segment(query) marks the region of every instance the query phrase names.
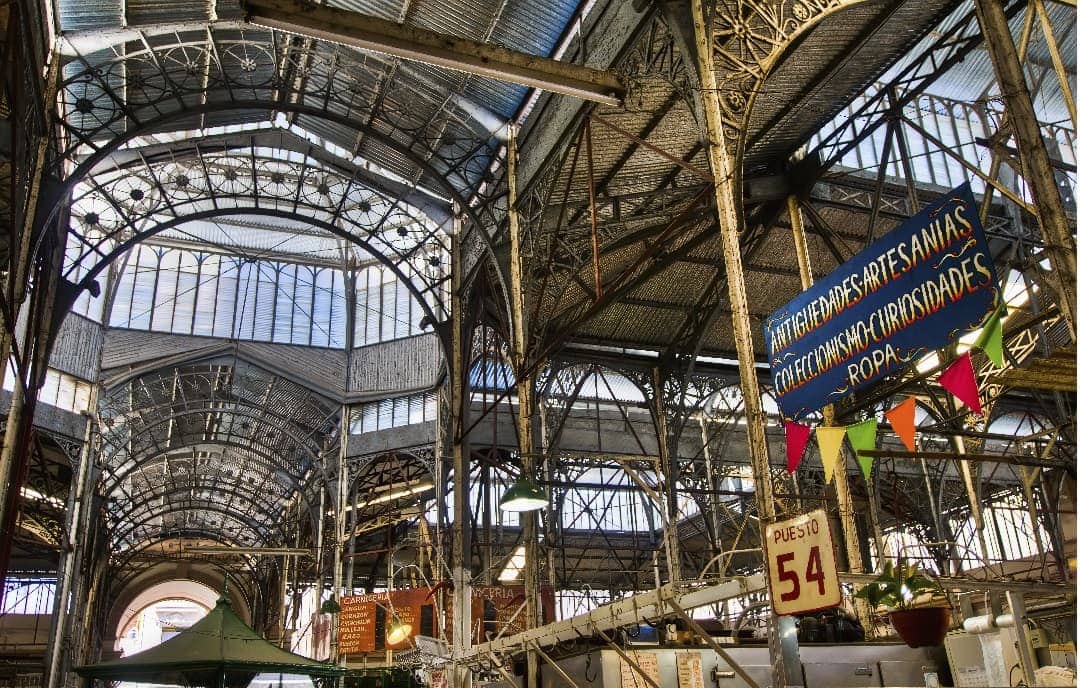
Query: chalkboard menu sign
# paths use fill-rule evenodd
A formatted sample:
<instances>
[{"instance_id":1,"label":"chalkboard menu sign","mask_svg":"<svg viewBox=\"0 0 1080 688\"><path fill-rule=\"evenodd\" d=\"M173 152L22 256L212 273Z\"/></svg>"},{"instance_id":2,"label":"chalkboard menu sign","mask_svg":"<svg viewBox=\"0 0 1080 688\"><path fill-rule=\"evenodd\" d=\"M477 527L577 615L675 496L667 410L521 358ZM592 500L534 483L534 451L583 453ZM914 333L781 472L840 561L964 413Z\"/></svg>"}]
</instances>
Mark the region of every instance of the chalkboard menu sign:
<instances>
[{"instance_id":1,"label":"chalkboard menu sign","mask_svg":"<svg viewBox=\"0 0 1080 688\"><path fill-rule=\"evenodd\" d=\"M526 629L524 610L518 611L525 599L525 586L492 586L473 586L472 591L472 626L476 631L474 639L475 643L483 642L498 635L509 635ZM554 621L554 593L552 587L542 586L540 592L541 616L544 623ZM452 618L453 610L452 599L447 595L446 602L446 614L448 619ZM451 624L447 623L447 640L452 641L450 630Z\"/></svg>"},{"instance_id":2,"label":"chalkboard menu sign","mask_svg":"<svg viewBox=\"0 0 1080 688\"><path fill-rule=\"evenodd\" d=\"M431 588L420 588L395 590L389 593L385 592L342 597L339 621L339 652L343 654L361 654L379 651L405 649L412 646L411 637L419 634L433 636L437 635L435 624L434 601L428 597ZM387 644L386 634L394 620L394 615L400 623L411 625L410 638L395 644Z\"/></svg>"},{"instance_id":3,"label":"chalkboard menu sign","mask_svg":"<svg viewBox=\"0 0 1080 688\"><path fill-rule=\"evenodd\" d=\"M354 655L412 648L412 637L418 635L440 637L434 597L429 587L341 597L339 620L339 652L344 655ZM482 642L499 634L508 635L525 629L525 611L517 612L525 598L525 586L477 586L472 588L472 626L476 631L475 642ZM409 638L396 644L387 644L386 635L395 617L400 622L411 626ZM541 611L544 624L554 620L554 594L552 588L544 586L541 590ZM444 598L446 620L452 618L452 596L447 593ZM451 641L448 622L446 640Z\"/></svg>"}]
</instances>

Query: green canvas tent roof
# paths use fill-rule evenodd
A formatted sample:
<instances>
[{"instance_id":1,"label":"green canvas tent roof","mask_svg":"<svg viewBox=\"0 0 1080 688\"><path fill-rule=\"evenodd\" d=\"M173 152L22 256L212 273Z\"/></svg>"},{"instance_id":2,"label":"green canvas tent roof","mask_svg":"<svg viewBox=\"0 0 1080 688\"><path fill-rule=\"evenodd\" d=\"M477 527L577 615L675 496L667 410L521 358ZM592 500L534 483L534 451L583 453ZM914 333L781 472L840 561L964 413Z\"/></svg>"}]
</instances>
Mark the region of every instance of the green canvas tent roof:
<instances>
[{"instance_id":1,"label":"green canvas tent roof","mask_svg":"<svg viewBox=\"0 0 1080 688\"><path fill-rule=\"evenodd\" d=\"M239 618L232 609L229 601L223 597L204 618L179 634L155 647L126 657L76 668L76 672L84 677L115 681L132 681L162 683L190 686L226 687L237 688L248 685L258 673L274 673L307 675L313 678L337 678L345 672L343 668L314 660L286 651L265 640Z\"/></svg>"}]
</instances>

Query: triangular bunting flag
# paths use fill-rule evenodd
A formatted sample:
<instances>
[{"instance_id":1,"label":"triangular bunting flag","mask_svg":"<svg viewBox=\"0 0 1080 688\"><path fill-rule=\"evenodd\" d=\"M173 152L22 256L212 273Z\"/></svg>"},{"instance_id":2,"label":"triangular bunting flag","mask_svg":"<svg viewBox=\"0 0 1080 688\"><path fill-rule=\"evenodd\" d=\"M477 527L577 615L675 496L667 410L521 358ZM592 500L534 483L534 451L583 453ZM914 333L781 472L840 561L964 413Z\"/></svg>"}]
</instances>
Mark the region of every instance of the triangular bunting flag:
<instances>
[{"instance_id":1,"label":"triangular bunting flag","mask_svg":"<svg viewBox=\"0 0 1080 688\"><path fill-rule=\"evenodd\" d=\"M916 399L912 396L884 413L893 430L900 438L909 452L916 452L915 433L915 415Z\"/></svg>"},{"instance_id":2,"label":"triangular bunting flag","mask_svg":"<svg viewBox=\"0 0 1080 688\"><path fill-rule=\"evenodd\" d=\"M811 427L792 421L785 421L785 426L787 445L787 469L788 473L794 473L802 459L803 453L811 431Z\"/></svg>"},{"instance_id":3,"label":"triangular bunting flag","mask_svg":"<svg viewBox=\"0 0 1080 688\"><path fill-rule=\"evenodd\" d=\"M939 384L978 414L982 413L978 387L969 353L965 352L942 373L939 378Z\"/></svg>"},{"instance_id":4,"label":"triangular bunting flag","mask_svg":"<svg viewBox=\"0 0 1080 688\"><path fill-rule=\"evenodd\" d=\"M874 450L876 444L877 424L876 418L871 418L859 423L846 427L847 436L854 450L865 479L869 481L874 458L860 456L858 452Z\"/></svg>"},{"instance_id":5,"label":"triangular bunting flag","mask_svg":"<svg viewBox=\"0 0 1080 688\"><path fill-rule=\"evenodd\" d=\"M816 430L816 436L821 456L826 483L831 483L834 471L840 457L840 451L846 431L844 427L819 426Z\"/></svg>"},{"instance_id":6,"label":"triangular bunting flag","mask_svg":"<svg viewBox=\"0 0 1080 688\"><path fill-rule=\"evenodd\" d=\"M976 347L981 349L998 368L1004 368L1002 323L999 311L995 313L984 326L976 344Z\"/></svg>"}]
</instances>

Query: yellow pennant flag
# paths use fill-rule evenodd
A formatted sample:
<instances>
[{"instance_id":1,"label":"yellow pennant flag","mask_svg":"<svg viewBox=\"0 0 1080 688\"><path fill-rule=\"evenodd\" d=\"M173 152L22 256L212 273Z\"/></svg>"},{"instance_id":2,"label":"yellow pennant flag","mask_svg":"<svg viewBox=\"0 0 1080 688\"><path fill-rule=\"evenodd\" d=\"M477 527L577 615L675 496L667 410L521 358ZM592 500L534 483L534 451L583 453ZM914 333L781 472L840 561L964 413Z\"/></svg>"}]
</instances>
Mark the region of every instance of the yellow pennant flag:
<instances>
[{"instance_id":1,"label":"yellow pennant flag","mask_svg":"<svg viewBox=\"0 0 1080 688\"><path fill-rule=\"evenodd\" d=\"M826 483L831 483L833 476L834 470L840 458L841 447L846 434L846 428L842 426L837 427L819 426L816 429L816 436L822 461Z\"/></svg>"}]
</instances>

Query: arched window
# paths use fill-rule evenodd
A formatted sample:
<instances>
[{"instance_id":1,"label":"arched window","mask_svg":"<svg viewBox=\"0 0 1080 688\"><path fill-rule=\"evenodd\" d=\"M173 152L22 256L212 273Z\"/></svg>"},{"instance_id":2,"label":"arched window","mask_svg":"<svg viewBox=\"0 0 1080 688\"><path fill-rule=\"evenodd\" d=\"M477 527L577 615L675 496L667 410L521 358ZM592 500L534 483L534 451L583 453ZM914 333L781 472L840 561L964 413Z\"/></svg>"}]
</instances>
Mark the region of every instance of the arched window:
<instances>
[{"instance_id":1,"label":"arched window","mask_svg":"<svg viewBox=\"0 0 1080 688\"><path fill-rule=\"evenodd\" d=\"M119 274L109 325L114 327L341 349L346 343L346 280L343 270L325 266L223 255L211 252L142 244L133 248L118 265ZM357 270L355 341L357 347L420 334L423 309L406 284L390 270L376 263ZM81 300L86 313L91 301Z\"/></svg>"}]
</instances>

